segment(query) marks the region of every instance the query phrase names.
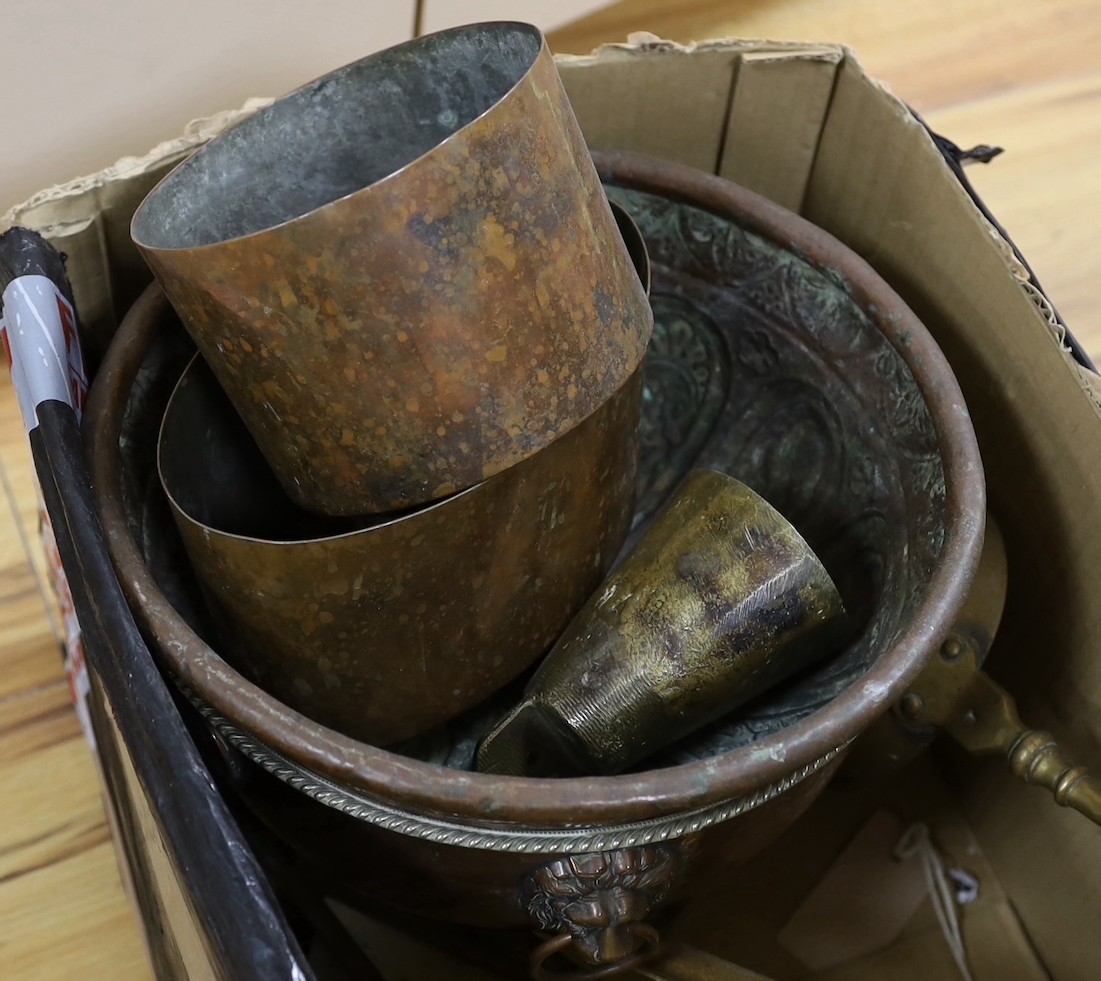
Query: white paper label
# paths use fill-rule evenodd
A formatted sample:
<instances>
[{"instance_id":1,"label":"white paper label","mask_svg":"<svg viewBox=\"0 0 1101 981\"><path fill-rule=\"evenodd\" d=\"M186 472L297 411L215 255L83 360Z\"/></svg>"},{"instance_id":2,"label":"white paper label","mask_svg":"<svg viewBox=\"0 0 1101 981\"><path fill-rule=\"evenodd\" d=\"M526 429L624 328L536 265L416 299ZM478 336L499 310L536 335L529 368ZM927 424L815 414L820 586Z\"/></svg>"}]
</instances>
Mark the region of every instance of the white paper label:
<instances>
[{"instance_id":1,"label":"white paper label","mask_svg":"<svg viewBox=\"0 0 1101 981\"><path fill-rule=\"evenodd\" d=\"M73 309L48 276L32 275L14 279L3 292L3 316L0 320L0 329L21 413L28 433L38 426L36 407L45 400L54 399L68 403L80 418L86 403L88 387ZM49 576L58 600L63 623L66 673L74 706L86 739L94 751L96 745L87 702L90 687L90 679L84 657L81 631L49 518L39 498L41 530Z\"/></svg>"},{"instance_id":2,"label":"white paper label","mask_svg":"<svg viewBox=\"0 0 1101 981\"><path fill-rule=\"evenodd\" d=\"M51 399L66 402L74 408L79 419L86 403L88 386L72 307L49 278L41 275L30 275L14 279L3 292L3 336L13 381L25 426L28 432L38 425L36 407L44 401Z\"/></svg>"},{"instance_id":3,"label":"white paper label","mask_svg":"<svg viewBox=\"0 0 1101 981\"><path fill-rule=\"evenodd\" d=\"M48 575L56 595L61 616L64 635L65 669L71 696L85 739L92 749L96 751L96 742L88 704L91 682L84 654L81 631L72 595L57 547L51 521L40 499L40 522L42 541L47 563Z\"/></svg>"}]
</instances>

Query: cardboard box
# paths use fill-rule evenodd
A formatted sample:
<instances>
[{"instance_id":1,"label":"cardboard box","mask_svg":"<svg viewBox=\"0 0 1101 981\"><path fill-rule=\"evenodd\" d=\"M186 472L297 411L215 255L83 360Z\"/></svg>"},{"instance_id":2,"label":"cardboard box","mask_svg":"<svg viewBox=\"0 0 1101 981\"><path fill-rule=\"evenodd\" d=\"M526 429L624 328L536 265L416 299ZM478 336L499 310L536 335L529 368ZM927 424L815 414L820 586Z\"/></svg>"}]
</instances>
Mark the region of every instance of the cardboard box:
<instances>
[{"instance_id":1,"label":"cardboard box","mask_svg":"<svg viewBox=\"0 0 1101 981\"><path fill-rule=\"evenodd\" d=\"M1098 760L1101 663L1094 655L1101 611L1092 576L1101 565L1101 530L1092 519L1101 476L1101 386L1066 344L1065 331L1010 245L989 222L921 122L862 70L851 50L831 45L719 41L684 47L646 38L585 57L560 59L561 72L586 136L594 147L637 150L696 166L744 184L824 227L868 260L914 309L948 355L969 402L986 468L991 509L1006 537L1011 569L1006 617L987 665L1016 696L1029 724L1052 730L1075 760ZM904 908L850 943L830 946L822 918L841 907L828 891L849 879L849 895L891 875L872 876L859 849L888 841L891 820L924 821L941 850L979 879L979 899L962 911L963 937L974 978L1101 978L1101 945L1093 937L1101 908L1101 838L1087 821L1013 778L1000 761L937 753L887 782L861 787L836 783L788 835L717 890L695 898L671 921L671 936L779 978L951 977L956 969L927 903L912 910L912 877L872 905L880 911L894 896ZM128 241L128 217L152 184L196 144L237 117L232 115L198 125L182 139L95 177L44 193L3 220L39 227L70 256L77 304L98 345L104 343L149 276ZM360 923L357 929L380 964L417 945L407 935ZM852 916L865 926L874 918L866 911Z\"/></svg>"}]
</instances>

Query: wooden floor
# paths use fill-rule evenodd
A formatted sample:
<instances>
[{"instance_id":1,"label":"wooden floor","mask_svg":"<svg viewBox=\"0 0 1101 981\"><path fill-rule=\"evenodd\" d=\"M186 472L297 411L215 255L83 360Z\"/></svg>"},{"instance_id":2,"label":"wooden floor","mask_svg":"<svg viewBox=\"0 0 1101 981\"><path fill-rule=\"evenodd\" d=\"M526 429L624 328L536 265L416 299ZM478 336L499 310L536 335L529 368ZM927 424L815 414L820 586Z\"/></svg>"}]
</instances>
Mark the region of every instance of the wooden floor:
<instances>
[{"instance_id":1,"label":"wooden floor","mask_svg":"<svg viewBox=\"0 0 1101 981\"><path fill-rule=\"evenodd\" d=\"M989 166L971 169L976 187L1027 256L1058 309L1095 360L1101 361L1101 4L1092 0L926 0L920 3L886 3L881 0L680 0L625 0L551 37L557 51L586 52L601 42L623 40L628 32L647 31L677 40L725 36L763 37L846 42L869 69L924 115L934 128L965 146L981 142L1003 145L1008 151ZM3 480L0 527L0 977L7 979L140 979L150 976L140 936L121 885L103 814L96 771L70 705L48 603L43 598L31 466L15 402L5 373L0 381L0 462ZM515 16L523 17L523 3L515 3Z\"/></svg>"}]
</instances>

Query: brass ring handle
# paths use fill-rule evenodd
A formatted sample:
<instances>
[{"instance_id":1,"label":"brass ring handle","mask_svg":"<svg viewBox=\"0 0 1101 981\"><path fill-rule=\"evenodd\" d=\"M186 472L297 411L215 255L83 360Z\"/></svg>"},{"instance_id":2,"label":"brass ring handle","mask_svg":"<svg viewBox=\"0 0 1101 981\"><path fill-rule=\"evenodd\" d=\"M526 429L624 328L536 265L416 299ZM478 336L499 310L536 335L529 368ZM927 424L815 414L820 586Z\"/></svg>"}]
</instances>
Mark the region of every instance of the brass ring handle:
<instances>
[{"instance_id":1,"label":"brass ring handle","mask_svg":"<svg viewBox=\"0 0 1101 981\"><path fill-rule=\"evenodd\" d=\"M657 930L647 924L636 924L632 931L643 940L641 948L634 953L612 963L589 969L558 971L548 969L544 964L549 958L573 944L575 938L569 933L559 934L542 943L532 954L530 960L530 974L533 981L593 981L614 976L643 965L656 957L660 949L660 938Z\"/></svg>"}]
</instances>

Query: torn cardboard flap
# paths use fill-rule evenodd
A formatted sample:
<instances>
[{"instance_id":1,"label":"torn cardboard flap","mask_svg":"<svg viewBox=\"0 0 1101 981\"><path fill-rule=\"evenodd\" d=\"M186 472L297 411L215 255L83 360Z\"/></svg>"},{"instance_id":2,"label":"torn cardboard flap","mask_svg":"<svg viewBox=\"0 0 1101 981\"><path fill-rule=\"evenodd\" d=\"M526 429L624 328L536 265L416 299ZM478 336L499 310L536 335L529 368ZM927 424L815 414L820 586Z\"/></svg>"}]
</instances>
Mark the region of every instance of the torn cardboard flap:
<instances>
[{"instance_id":1,"label":"torn cardboard flap","mask_svg":"<svg viewBox=\"0 0 1101 981\"><path fill-rule=\"evenodd\" d=\"M95 213L88 205L87 196L101 189L139 179L150 172L161 170L165 164L181 159L212 137L271 103L273 99L256 97L250 99L239 109L226 111L191 121L180 136L159 144L141 157L127 156L121 158L109 167L95 174L78 177L69 182L39 191L24 203L14 206L0 218L0 230L19 224L28 224L44 234L64 234L73 226L82 226L94 219Z\"/></svg>"},{"instance_id":2,"label":"torn cardboard flap","mask_svg":"<svg viewBox=\"0 0 1101 981\"><path fill-rule=\"evenodd\" d=\"M745 55L762 58L820 58L830 61L840 60L848 49L843 45L838 44L784 40L721 38L694 41L687 44L661 38L649 32L640 31L629 33L626 41L602 44L589 55L559 54L555 56L558 64L585 65L638 55L659 53L691 56L703 52L718 51L727 56Z\"/></svg>"},{"instance_id":3,"label":"torn cardboard flap","mask_svg":"<svg viewBox=\"0 0 1101 981\"><path fill-rule=\"evenodd\" d=\"M129 219L145 196L172 168L210 138L269 104L271 99L252 98L241 107L191 122L179 138L161 143L142 157L123 157L107 169L39 192L26 202L10 209L0 220L0 231L18 224L36 229L68 257L67 268L83 328L86 351L90 365L97 364L122 317L152 277L130 240Z\"/></svg>"}]
</instances>

